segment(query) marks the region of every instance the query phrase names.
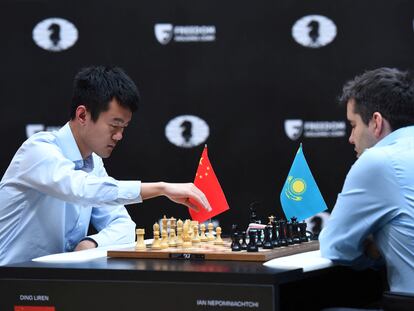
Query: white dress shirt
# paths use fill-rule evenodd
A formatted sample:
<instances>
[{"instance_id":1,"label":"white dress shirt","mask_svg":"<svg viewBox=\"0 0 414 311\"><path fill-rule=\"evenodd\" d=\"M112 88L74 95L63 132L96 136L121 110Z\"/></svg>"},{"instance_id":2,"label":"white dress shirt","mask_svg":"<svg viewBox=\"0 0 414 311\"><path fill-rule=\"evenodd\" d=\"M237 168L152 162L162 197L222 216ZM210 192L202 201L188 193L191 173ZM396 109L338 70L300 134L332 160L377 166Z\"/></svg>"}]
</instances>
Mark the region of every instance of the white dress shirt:
<instances>
[{"instance_id":1,"label":"white dress shirt","mask_svg":"<svg viewBox=\"0 0 414 311\"><path fill-rule=\"evenodd\" d=\"M367 237L372 234L376 245L385 261L387 268L388 280L391 291L414 293L414 125L393 131L374 146L366 150L355 163L347 175L342 191L339 195L337 201L327 225L322 231L319 238L321 252L323 256L334 261L345 264L366 267L376 263L364 255L364 242Z\"/></svg>"},{"instance_id":2,"label":"white dress shirt","mask_svg":"<svg viewBox=\"0 0 414 311\"><path fill-rule=\"evenodd\" d=\"M33 258L54 253L72 251L86 236L90 221L99 232L89 237L101 246L134 242L135 237L135 225L123 204L141 203L140 189L141 185L139 181L118 181L107 175L101 158L95 154L83 160L68 123L57 132L41 132L32 136L18 149L0 183L0 265L16 262L28 261Z\"/></svg>"}]
</instances>

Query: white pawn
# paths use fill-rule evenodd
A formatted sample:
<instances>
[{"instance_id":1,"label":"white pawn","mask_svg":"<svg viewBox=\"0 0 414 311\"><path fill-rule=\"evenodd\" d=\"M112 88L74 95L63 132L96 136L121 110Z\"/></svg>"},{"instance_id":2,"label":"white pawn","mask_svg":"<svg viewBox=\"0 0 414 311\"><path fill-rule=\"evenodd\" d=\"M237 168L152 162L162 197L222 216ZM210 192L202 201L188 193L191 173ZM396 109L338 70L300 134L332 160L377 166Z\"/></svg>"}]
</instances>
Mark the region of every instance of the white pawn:
<instances>
[{"instance_id":1,"label":"white pawn","mask_svg":"<svg viewBox=\"0 0 414 311\"><path fill-rule=\"evenodd\" d=\"M198 227L195 223L193 227L193 232L192 243L194 246L198 246L199 245L201 241L198 233Z\"/></svg>"},{"instance_id":2,"label":"white pawn","mask_svg":"<svg viewBox=\"0 0 414 311\"><path fill-rule=\"evenodd\" d=\"M201 234L200 237L201 242L206 242L208 241L208 237L205 235L205 231L206 229L205 224L201 224L200 227Z\"/></svg>"},{"instance_id":3,"label":"white pawn","mask_svg":"<svg viewBox=\"0 0 414 311\"><path fill-rule=\"evenodd\" d=\"M214 242L215 245L223 245L224 243L224 242L221 237L222 230L221 227L217 227L216 230L216 240Z\"/></svg>"},{"instance_id":4,"label":"white pawn","mask_svg":"<svg viewBox=\"0 0 414 311\"><path fill-rule=\"evenodd\" d=\"M208 243L210 244L214 244L215 237L214 236L213 229L214 231L214 225L210 222L208 225Z\"/></svg>"},{"instance_id":5,"label":"white pawn","mask_svg":"<svg viewBox=\"0 0 414 311\"><path fill-rule=\"evenodd\" d=\"M174 230L170 228L170 232L168 242L168 246L171 247L177 247L176 237L175 232L175 228Z\"/></svg>"}]
</instances>

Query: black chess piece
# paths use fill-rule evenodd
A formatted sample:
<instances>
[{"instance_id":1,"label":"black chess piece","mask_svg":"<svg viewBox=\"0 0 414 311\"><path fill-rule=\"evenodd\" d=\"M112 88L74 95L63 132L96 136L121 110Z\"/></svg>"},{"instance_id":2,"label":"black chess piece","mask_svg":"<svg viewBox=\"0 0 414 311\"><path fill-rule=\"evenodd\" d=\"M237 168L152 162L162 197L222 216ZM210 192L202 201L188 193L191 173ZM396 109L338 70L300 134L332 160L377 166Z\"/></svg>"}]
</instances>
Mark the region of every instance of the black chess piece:
<instances>
[{"instance_id":1,"label":"black chess piece","mask_svg":"<svg viewBox=\"0 0 414 311\"><path fill-rule=\"evenodd\" d=\"M274 220L271 223L272 229L271 227L271 232L272 236L271 239L274 249L275 248L282 246L280 244L278 232L279 228L279 222Z\"/></svg>"},{"instance_id":2,"label":"black chess piece","mask_svg":"<svg viewBox=\"0 0 414 311\"><path fill-rule=\"evenodd\" d=\"M231 231L231 238L232 242L231 244L231 248L233 247L234 239L234 235L237 231L238 226L236 225L238 224L232 224Z\"/></svg>"},{"instance_id":3,"label":"black chess piece","mask_svg":"<svg viewBox=\"0 0 414 311\"><path fill-rule=\"evenodd\" d=\"M307 235L306 232L307 225L305 221L301 222L303 223L299 223L299 227L300 237L301 242L308 242L309 240Z\"/></svg>"},{"instance_id":4,"label":"black chess piece","mask_svg":"<svg viewBox=\"0 0 414 311\"><path fill-rule=\"evenodd\" d=\"M256 245L259 247L263 247L262 232L264 231L261 229L257 229L256 232L256 237L257 235L256 241Z\"/></svg>"},{"instance_id":5,"label":"black chess piece","mask_svg":"<svg viewBox=\"0 0 414 311\"><path fill-rule=\"evenodd\" d=\"M246 236L246 232L244 231L243 230L241 235L242 239L241 248L243 250L247 250Z\"/></svg>"},{"instance_id":6,"label":"black chess piece","mask_svg":"<svg viewBox=\"0 0 414 311\"><path fill-rule=\"evenodd\" d=\"M269 225L265 227L264 232L264 237L263 248L266 249L272 249L274 248L273 245L271 238L272 230L272 226Z\"/></svg>"},{"instance_id":7,"label":"black chess piece","mask_svg":"<svg viewBox=\"0 0 414 311\"><path fill-rule=\"evenodd\" d=\"M280 220L279 223L279 233L278 231L279 237L279 242L280 246L288 246L287 237L286 239L287 234L286 229L286 221L284 220Z\"/></svg>"},{"instance_id":8,"label":"black chess piece","mask_svg":"<svg viewBox=\"0 0 414 311\"><path fill-rule=\"evenodd\" d=\"M250 220L249 218L250 223L261 223L261 222L257 217L257 216L256 212L258 207L260 207L260 202L253 202L249 205L250 215Z\"/></svg>"},{"instance_id":9,"label":"black chess piece","mask_svg":"<svg viewBox=\"0 0 414 311\"><path fill-rule=\"evenodd\" d=\"M256 243L256 230L253 229L249 231L249 242L247 246L247 252L258 252L258 247Z\"/></svg>"},{"instance_id":10,"label":"black chess piece","mask_svg":"<svg viewBox=\"0 0 414 311\"><path fill-rule=\"evenodd\" d=\"M300 244L301 242L299 235L299 224L296 217L292 217L291 219L292 231L292 243L295 244Z\"/></svg>"},{"instance_id":11,"label":"black chess piece","mask_svg":"<svg viewBox=\"0 0 414 311\"><path fill-rule=\"evenodd\" d=\"M293 245L292 235L293 233L292 223L288 221L287 220L286 227L287 230L285 231L287 232L286 234L286 238L288 245Z\"/></svg>"},{"instance_id":12,"label":"black chess piece","mask_svg":"<svg viewBox=\"0 0 414 311\"><path fill-rule=\"evenodd\" d=\"M239 234L238 232L234 232L232 236L232 242L231 247L232 251L241 251L240 239Z\"/></svg>"}]
</instances>

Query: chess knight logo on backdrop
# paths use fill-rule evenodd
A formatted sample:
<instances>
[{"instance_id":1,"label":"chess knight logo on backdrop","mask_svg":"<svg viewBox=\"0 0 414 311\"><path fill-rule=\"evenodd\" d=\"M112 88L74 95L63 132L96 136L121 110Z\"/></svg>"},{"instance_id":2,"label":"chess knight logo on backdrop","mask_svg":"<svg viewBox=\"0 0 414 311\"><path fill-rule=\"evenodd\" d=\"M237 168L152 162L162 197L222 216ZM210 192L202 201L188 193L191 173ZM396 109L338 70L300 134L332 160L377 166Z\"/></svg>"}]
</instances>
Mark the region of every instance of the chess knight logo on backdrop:
<instances>
[{"instance_id":1,"label":"chess knight logo on backdrop","mask_svg":"<svg viewBox=\"0 0 414 311\"><path fill-rule=\"evenodd\" d=\"M60 18L49 18L40 22L34 27L32 35L35 43L40 47L44 49L49 51L56 52L62 51L68 49L74 45L78 39L78 30L72 23L67 20Z\"/></svg>"},{"instance_id":2,"label":"chess knight logo on backdrop","mask_svg":"<svg viewBox=\"0 0 414 311\"><path fill-rule=\"evenodd\" d=\"M168 140L173 144L179 147L186 148L191 148L199 145L205 142L209 135L209 127L207 123L202 119L196 116L192 115L181 115L183 116L178 116L169 121L165 129L165 134Z\"/></svg>"},{"instance_id":3,"label":"chess knight logo on backdrop","mask_svg":"<svg viewBox=\"0 0 414 311\"><path fill-rule=\"evenodd\" d=\"M339 137L344 137L346 134L346 123L343 121L304 121L300 119L287 119L284 123L284 127L286 135L292 140L296 140L302 136L302 135L307 138L316 138Z\"/></svg>"},{"instance_id":4,"label":"chess knight logo on backdrop","mask_svg":"<svg viewBox=\"0 0 414 311\"><path fill-rule=\"evenodd\" d=\"M335 39L337 32L336 26L332 20L324 16L318 15L309 15L301 18L293 25L292 30L292 35L296 42L306 47L313 48L319 48L327 45Z\"/></svg>"},{"instance_id":5,"label":"chess knight logo on backdrop","mask_svg":"<svg viewBox=\"0 0 414 311\"><path fill-rule=\"evenodd\" d=\"M172 40L176 42L210 42L215 41L216 37L216 27L213 25L174 25L170 23L159 23L154 25L154 30L155 36L159 43L163 45L167 44Z\"/></svg>"}]
</instances>

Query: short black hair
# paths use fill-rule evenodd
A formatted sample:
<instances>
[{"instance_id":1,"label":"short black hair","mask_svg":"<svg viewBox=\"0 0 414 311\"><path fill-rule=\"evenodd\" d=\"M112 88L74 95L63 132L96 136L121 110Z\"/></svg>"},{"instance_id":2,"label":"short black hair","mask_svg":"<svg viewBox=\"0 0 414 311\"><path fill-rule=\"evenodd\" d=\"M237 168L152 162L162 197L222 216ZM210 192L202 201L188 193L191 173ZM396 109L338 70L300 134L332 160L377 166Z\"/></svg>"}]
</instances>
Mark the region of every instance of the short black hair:
<instances>
[{"instance_id":1,"label":"short black hair","mask_svg":"<svg viewBox=\"0 0 414 311\"><path fill-rule=\"evenodd\" d=\"M122 68L117 67L97 66L91 66L80 70L76 75L74 79L71 111L70 116L73 121L76 115L76 110L79 105L85 105L86 109L91 113L91 119L96 122L101 112L109 110L109 103L114 99L122 106L130 109L131 113L137 110L140 99L139 93L135 84Z\"/></svg>"},{"instance_id":2,"label":"short black hair","mask_svg":"<svg viewBox=\"0 0 414 311\"><path fill-rule=\"evenodd\" d=\"M367 71L361 75L357 76L352 80L347 82L343 88L342 94L339 98L340 104L345 104L352 99L355 101L354 112L359 114L366 126L372 118L374 112L379 112L390 124L392 130L396 130L400 128L414 124L414 84L412 72L406 71L402 71L398 69L382 67L371 71Z\"/></svg>"}]
</instances>

